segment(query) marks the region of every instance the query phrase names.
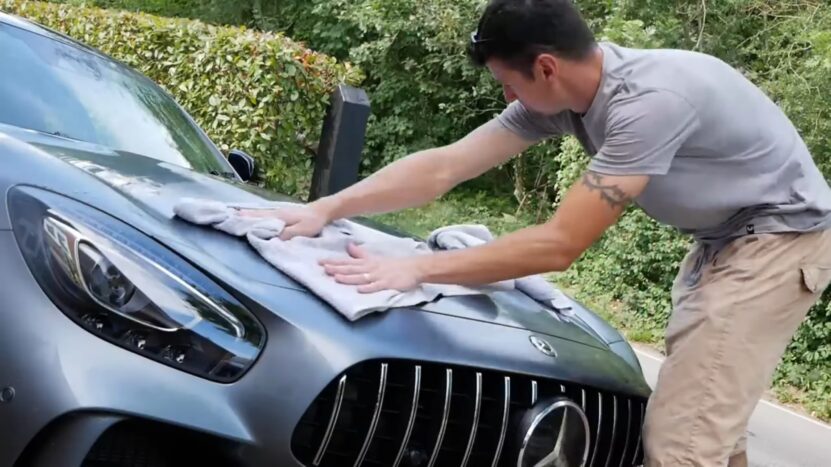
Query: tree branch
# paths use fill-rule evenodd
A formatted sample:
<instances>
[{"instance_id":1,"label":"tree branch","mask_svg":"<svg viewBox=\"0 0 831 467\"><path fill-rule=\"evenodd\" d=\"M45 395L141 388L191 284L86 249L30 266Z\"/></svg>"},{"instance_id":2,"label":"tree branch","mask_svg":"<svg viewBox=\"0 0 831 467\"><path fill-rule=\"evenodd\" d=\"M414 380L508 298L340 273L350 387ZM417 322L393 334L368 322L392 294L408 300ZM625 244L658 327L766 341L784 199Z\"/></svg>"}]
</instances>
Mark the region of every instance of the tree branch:
<instances>
[{"instance_id":1,"label":"tree branch","mask_svg":"<svg viewBox=\"0 0 831 467\"><path fill-rule=\"evenodd\" d=\"M701 22L700 27L699 35L694 50L699 50L702 40L705 26L706 22L707 12L706 0L701 0L702 7L703 13Z\"/></svg>"}]
</instances>

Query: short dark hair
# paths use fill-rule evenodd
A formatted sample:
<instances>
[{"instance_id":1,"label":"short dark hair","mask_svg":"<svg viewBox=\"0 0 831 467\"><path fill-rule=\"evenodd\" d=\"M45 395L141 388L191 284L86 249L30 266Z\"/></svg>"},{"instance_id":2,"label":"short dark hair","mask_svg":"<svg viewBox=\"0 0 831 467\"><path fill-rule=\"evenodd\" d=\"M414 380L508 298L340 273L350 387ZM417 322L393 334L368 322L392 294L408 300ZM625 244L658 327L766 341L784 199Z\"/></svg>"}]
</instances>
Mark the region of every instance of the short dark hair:
<instances>
[{"instance_id":1,"label":"short dark hair","mask_svg":"<svg viewBox=\"0 0 831 467\"><path fill-rule=\"evenodd\" d=\"M580 60L589 57L597 44L593 33L572 0L491 0L481 17L477 29L471 36L468 48L468 54L476 66L484 66L490 59L497 58L514 68L532 77L532 64L540 54L547 53L567 59Z\"/></svg>"}]
</instances>

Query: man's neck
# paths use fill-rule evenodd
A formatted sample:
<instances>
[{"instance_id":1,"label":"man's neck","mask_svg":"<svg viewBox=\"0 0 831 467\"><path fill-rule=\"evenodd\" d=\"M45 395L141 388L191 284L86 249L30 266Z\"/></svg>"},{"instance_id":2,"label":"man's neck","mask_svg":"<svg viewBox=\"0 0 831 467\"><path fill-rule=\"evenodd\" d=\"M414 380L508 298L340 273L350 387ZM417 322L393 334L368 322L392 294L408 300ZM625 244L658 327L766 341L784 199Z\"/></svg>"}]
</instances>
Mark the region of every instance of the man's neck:
<instances>
[{"instance_id":1,"label":"man's neck","mask_svg":"<svg viewBox=\"0 0 831 467\"><path fill-rule=\"evenodd\" d=\"M565 84L572 98L569 108L574 112L582 115L586 113L591 107L599 90L602 79L603 69L603 50L598 46L590 57L583 61L570 63L568 72L563 74L566 80Z\"/></svg>"}]
</instances>

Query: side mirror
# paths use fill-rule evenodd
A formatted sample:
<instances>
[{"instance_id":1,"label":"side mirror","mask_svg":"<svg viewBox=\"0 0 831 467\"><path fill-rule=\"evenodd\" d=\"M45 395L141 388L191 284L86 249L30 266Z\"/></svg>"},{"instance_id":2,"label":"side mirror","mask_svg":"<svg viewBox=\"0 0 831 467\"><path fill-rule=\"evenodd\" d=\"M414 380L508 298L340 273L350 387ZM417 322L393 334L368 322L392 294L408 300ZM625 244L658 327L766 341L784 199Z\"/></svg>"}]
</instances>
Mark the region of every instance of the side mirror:
<instances>
[{"instance_id":1,"label":"side mirror","mask_svg":"<svg viewBox=\"0 0 831 467\"><path fill-rule=\"evenodd\" d=\"M228 155L228 160L235 171L241 178L244 181L254 181L256 173L256 165L253 157L241 150L237 149L232 149Z\"/></svg>"}]
</instances>

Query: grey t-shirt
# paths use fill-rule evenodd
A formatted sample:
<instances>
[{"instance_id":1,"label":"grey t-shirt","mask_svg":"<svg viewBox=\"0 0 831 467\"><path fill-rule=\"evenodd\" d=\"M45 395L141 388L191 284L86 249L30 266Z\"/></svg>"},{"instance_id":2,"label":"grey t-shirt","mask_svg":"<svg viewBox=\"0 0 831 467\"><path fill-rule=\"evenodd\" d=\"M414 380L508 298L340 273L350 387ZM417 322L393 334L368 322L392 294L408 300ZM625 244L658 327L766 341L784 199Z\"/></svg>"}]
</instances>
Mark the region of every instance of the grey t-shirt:
<instances>
[{"instance_id":1,"label":"grey t-shirt","mask_svg":"<svg viewBox=\"0 0 831 467\"><path fill-rule=\"evenodd\" d=\"M537 114L515 100L496 118L508 129L531 141L572 133L591 156L589 170L608 175L651 175L650 182L635 202L651 217L702 240L719 240L747 233L821 230L831 226L831 189L814 162L797 130L781 110L758 88L732 67L712 56L681 50L643 50L626 48L606 42L600 44L603 54L603 71L599 90L588 111L582 115L570 111L548 116Z\"/></svg>"}]
</instances>

